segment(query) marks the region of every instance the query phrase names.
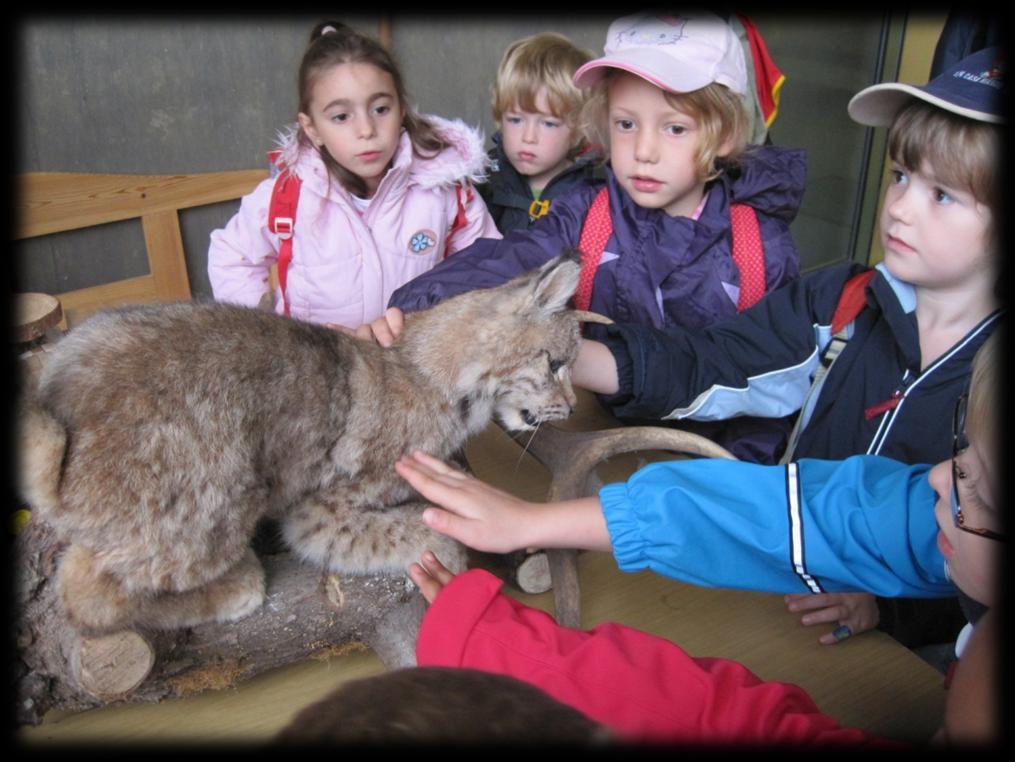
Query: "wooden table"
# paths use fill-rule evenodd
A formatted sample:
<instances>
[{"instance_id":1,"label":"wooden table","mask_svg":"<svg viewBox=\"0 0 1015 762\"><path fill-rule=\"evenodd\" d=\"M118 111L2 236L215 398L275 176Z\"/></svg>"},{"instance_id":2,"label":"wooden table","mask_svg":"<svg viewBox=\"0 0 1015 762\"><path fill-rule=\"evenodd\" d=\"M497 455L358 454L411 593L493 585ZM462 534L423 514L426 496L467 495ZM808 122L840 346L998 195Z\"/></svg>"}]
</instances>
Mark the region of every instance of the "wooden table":
<instances>
[{"instance_id":1,"label":"wooden table","mask_svg":"<svg viewBox=\"0 0 1015 762\"><path fill-rule=\"evenodd\" d=\"M941 674L898 643L880 632L869 632L832 647L816 643L822 628L805 628L785 608L779 595L697 587L646 572L620 573L610 554L588 552L580 555L583 628L614 620L677 642L693 655L738 659L764 679L794 683L806 689L822 709L843 723L873 733L915 741L928 740L940 723L946 693ZM19 730L18 740L32 744L91 741L136 743L149 741L250 742L270 738L301 708L319 698L345 680L379 673L385 668L371 652L355 651L321 662L305 661L257 677L237 687L153 705L112 706L77 714L51 712L41 726ZM547 472L496 426L491 426L467 446L469 463L480 477L529 499L542 499L549 482ZM599 408L593 396L582 394L578 412L563 428L586 430L618 425ZM605 481L620 479L639 463L634 456L613 460L600 471ZM528 604L552 611L552 593L533 595L511 593ZM647 461L673 456L647 454Z\"/></svg>"},{"instance_id":2,"label":"wooden table","mask_svg":"<svg viewBox=\"0 0 1015 762\"><path fill-rule=\"evenodd\" d=\"M823 646L816 641L826 628L801 626L798 615L788 613L781 595L703 587L682 583L647 571L631 574L619 571L610 553L584 553L578 557L582 590L582 626L587 629L605 621L617 621L672 640L694 655L731 658L742 662L763 679L794 683L806 689L821 708L844 724L887 736L916 741L928 740L940 725L946 694L941 673L881 631L872 631L833 646ZM534 459L520 453L519 445L494 426L471 442L466 452L471 466L479 477L529 499L540 499L548 485L548 473ZM577 431L599 430L619 425L589 393L580 392L577 412L559 427ZM644 462L673 458L668 453L641 453L637 456L622 456L605 464L598 472L604 483L623 479Z\"/></svg>"}]
</instances>

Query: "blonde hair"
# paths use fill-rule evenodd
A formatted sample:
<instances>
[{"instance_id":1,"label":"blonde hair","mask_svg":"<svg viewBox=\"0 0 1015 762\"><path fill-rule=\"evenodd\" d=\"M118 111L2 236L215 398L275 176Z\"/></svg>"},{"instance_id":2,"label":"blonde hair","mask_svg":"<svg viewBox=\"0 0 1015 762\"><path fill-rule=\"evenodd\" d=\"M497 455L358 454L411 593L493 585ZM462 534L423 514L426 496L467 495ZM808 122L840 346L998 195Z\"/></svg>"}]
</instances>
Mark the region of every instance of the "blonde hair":
<instances>
[{"instance_id":1,"label":"blonde hair","mask_svg":"<svg viewBox=\"0 0 1015 762\"><path fill-rule=\"evenodd\" d=\"M967 432L972 431L985 452L991 460L987 463L988 469L996 472L1001 463L998 421L1002 420L1000 408L1002 401L999 385L1000 363L1000 335L1004 329L1003 325L997 327L977 352L973 359L966 418Z\"/></svg>"},{"instance_id":2,"label":"blonde hair","mask_svg":"<svg viewBox=\"0 0 1015 762\"><path fill-rule=\"evenodd\" d=\"M892 159L910 171L920 171L925 164L930 167L936 180L946 186L969 191L976 200L988 207L991 213L989 236L996 245L999 214L1000 134L996 125L966 118L919 100L913 100L896 115L889 132L888 149Z\"/></svg>"},{"instance_id":3,"label":"blonde hair","mask_svg":"<svg viewBox=\"0 0 1015 762\"><path fill-rule=\"evenodd\" d=\"M548 105L553 114L575 129L579 124L581 110L585 101L585 93L573 83L573 76L576 70L595 56L589 51L578 47L562 34L546 32L519 39L508 46L502 57L491 92L492 113L496 122L500 123L504 113L515 108L536 112L536 99L540 88L545 88ZM578 150L585 145L584 137L580 131Z\"/></svg>"},{"instance_id":4,"label":"blonde hair","mask_svg":"<svg viewBox=\"0 0 1015 762\"><path fill-rule=\"evenodd\" d=\"M749 117L741 97L728 88L718 83L712 83L700 89L684 93L663 92L668 105L693 117L703 134L696 158L696 169L700 180L708 181L718 177L727 166L735 163L745 150L749 125ZM590 141L609 147L609 87L619 70L611 69L592 89L581 114L581 127ZM719 152L729 140L733 147L721 156Z\"/></svg>"}]
</instances>

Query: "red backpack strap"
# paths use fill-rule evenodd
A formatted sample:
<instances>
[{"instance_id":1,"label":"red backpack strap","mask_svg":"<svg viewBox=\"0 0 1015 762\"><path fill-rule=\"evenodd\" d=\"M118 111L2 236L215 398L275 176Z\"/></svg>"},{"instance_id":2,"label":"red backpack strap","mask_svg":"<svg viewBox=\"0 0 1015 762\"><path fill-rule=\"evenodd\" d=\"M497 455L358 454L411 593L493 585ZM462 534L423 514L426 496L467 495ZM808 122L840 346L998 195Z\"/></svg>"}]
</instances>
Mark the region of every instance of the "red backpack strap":
<instances>
[{"instance_id":1,"label":"red backpack strap","mask_svg":"<svg viewBox=\"0 0 1015 762\"><path fill-rule=\"evenodd\" d=\"M866 305L865 288L875 274L876 270L872 269L856 274L846 282L840 295L832 320L832 336L821 353L811 385L806 395L788 439L786 449L778 464L783 465L792 461L802 428L804 411L808 409L811 397L816 393L834 363L848 345L849 337L845 329L856 318ZM894 395L888 400L865 411L865 416L870 418L896 406L900 399L900 395Z\"/></svg>"},{"instance_id":2,"label":"red backpack strap","mask_svg":"<svg viewBox=\"0 0 1015 762\"><path fill-rule=\"evenodd\" d=\"M578 246L582 259L578 286L574 297L575 309L588 310L591 302L592 289L596 271L600 262L606 244L613 232L612 220L610 215L608 189L604 186L594 198L583 223Z\"/></svg>"},{"instance_id":3,"label":"red backpack strap","mask_svg":"<svg viewBox=\"0 0 1015 762\"><path fill-rule=\"evenodd\" d=\"M766 279L763 244L755 210L747 204L732 203L730 209L732 240L732 256L740 274L740 288L736 311L743 311L757 302L766 292Z\"/></svg>"},{"instance_id":4,"label":"red backpack strap","mask_svg":"<svg viewBox=\"0 0 1015 762\"><path fill-rule=\"evenodd\" d=\"M877 272L873 268L853 276L848 280L844 286L832 318L831 327L832 335L837 334L858 316L866 304L865 288Z\"/></svg>"},{"instance_id":5,"label":"red backpack strap","mask_svg":"<svg viewBox=\"0 0 1015 762\"><path fill-rule=\"evenodd\" d=\"M297 204L302 180L284 168L276 178L273 188L269 207L267 225L269 231L280 237L280 247L277 262L278 280L283 302L284 314L289 315L289 303L286 297L287 274L292 258L292 240L296 217Z\"/></svg>"},{"instance_id":6,"label":"red backpack strap","mask_svg":"<svg viewBox=\"0 0 1015 762\"><path fill-rule=\"evenodd\" d=\"M456 232L465 227L468 221L465 207L473 201L473 189L471 184L466 181L460 181L455 183L457 210L446 238L445 249L442 258L446 258L449 254L451 241Z\"/></svg>"}]
</instances>

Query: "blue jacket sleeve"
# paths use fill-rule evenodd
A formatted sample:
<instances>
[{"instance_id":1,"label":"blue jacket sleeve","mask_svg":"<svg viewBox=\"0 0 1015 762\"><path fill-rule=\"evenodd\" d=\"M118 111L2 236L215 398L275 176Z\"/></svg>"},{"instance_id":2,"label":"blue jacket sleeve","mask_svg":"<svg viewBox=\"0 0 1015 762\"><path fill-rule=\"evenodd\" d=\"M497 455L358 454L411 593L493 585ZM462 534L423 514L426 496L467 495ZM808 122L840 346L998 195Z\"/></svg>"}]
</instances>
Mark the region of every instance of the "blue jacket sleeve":
<instances>
[{"instance_id":1,"label":"blue jacket sleeve","mask_svg":"<svg viewBox=\"0 0 1015 762\"><path fill-rule=\"evenodd\" d=\"M436 266L397 289L389 300L389 305L408 312L426 309L450 297L479 288L496 287L525 272L535 269L567 249L576 247L586 212L596 189L582 184L555 202L549 213L528 229L511 231L502 239L480 239L461 251L445 259Z\"/></svg>"},{"instance_id":2,"label":"blue jacket sleeve","mask_svg":"<svg viewBox=\"0 0 1015 762\"><path fill-rule=\"evenodd\" d=\"M766 466L731 460L691 460L656 463L639 470L625 483L607 484L599 493L617 562L624 571L648 570L703 586L739 588L781 593L866 591L885 597L938 597L956 594L936 543L938 529L934 516L935 493L927 480L928 465L910 466L879 456L855 456L842 461L803 459L787 466Z\"/></svg>"},{"instance_id":3,"label":"blue jacket sleeve","mask_svg":"<svg viewBox=\"0 0 1015 762\"><path fill-rule=\"evenodd\" d=\"M770 293L750 309L700 331L627 324L609 325L604 342L617 360L619 392L599 398L620 418L691 418L697 420L725 420L742 414L776 418L798 411L808 390L818 361L818 326L829 323L845 281L861 267L854 265L828 267Z\"/></svg>"}]
</instances>

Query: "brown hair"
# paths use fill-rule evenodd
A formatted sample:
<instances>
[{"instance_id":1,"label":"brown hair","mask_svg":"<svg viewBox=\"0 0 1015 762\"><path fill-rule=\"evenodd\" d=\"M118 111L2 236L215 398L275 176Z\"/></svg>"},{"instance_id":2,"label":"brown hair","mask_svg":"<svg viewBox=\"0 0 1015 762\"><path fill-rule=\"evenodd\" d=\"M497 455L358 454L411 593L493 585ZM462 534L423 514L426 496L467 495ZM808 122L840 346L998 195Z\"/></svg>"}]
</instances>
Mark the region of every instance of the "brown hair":
<instances>
[{"instance_id":1,"label":"brown hair","mask_svg":"<svg viewBox=\"0 0 1015 762\"><path fill-rule=\"evenodd\" d=\"M379 42L337 21L323 21L315 25L299 68L298 77L299 111L309 114L313 86L319 76L332 67L348 63L360 63L373 65L391 76L403 117L402 125L408 132L415 154L433 156L447 145L430 122L416 113L409 105L409 98L399 69L392 56ZM298 138L301 145L318 151L328 170L349 191L360 196L367 196L367 189L363 179L341 166L328 152L324 146L317 148L300 127Z\"/></svg>"},{"instance_id":2,"label":"brown hair","mask_svg":"<svg viewBox=\"0 0 1015 762\"><path fill-rule=\"evenodd\" d=\"M586 94L573 83L573 75L578 68L594 57L590 51L577 47L569 38L556 33L546 32L519 39L508 46L502 57L491 92L492 117L499 123L506 111L516 108L532 112L536 111L536 98L540 88L545 88L548 104L552 113L573 128L578 127ZM578 141L572 150L571 155L579 153L587 145L583 133L576 129Z\"/></svg>"},{"instance_id":3,"label":"brown hair","mask_svg":"<svg viewBox=\"0 0 1015 762\"><path fill-rule=\"evenodd\" d=\"M897 113L889 132L888 147L890 157L909 171L920 171L925 164L931 168L935 179L943 185L968 191L981 203L987 206L991 213L990 237L996 244L999 213L999 188L1000 134L996 125L965 118L919 100L914 100Z\"/></svg>"},{"instance_id":4,"label":"brown hair","mask_svg":"<svg viewBox=\"0 0 1015 762\"><path fill-rule=\"evenodd\" d=\"M705 181L718 177L726 166L732 165L745 150L749 120L741 97L723 85L712 83L700 89L684 93L663 92L666 100L672 107L688 114L698 123L703 135L696 159L698 176ZM581 126L591 141L609 146L609 123L608 119L610 83L620 70L610 69L604 77L594 86L582 112ZM733 147L727 154L718 155L723 144L732 139Z\"/></svg>"}]
</instances>

